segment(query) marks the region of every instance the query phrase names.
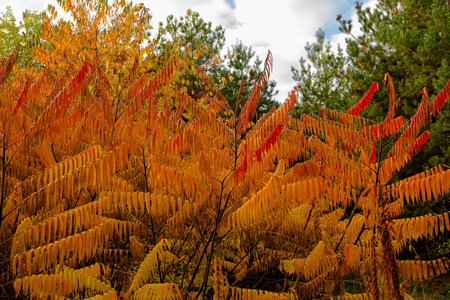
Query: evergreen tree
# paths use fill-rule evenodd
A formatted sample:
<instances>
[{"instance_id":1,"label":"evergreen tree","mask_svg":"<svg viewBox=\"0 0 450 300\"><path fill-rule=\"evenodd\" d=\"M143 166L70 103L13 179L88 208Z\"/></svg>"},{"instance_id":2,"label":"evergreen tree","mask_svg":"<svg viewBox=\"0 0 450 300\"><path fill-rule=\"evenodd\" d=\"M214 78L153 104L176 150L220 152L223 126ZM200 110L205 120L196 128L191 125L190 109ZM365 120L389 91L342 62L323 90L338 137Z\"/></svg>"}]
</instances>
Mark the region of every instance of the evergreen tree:
<instances>
[{"instance_id":1,"label":"evergreen tree","mask_svg":"<svg viewBox=\"0 0 450 300\"><path fill-rule=\"evenodd\" d=\"M342 61L343 57L340 53L319 53L319 64L314 51L314 46L319 47L322 42L319 37L318 42L307 52L315 71L307 73L307 67L302 67L300 76L294 70L294 75L305 97L306 109L314 104L312 94L321 97L327 106L345 111L349 100L352 104L361 98L374 81L381 84L385 73L389 73L396 85L396 92L401 98L402 106L398 113L410 117L420 103L420 98L417 94L425 86L431 100L447 80L450 73L450 8L448 0L379 0L375 9L364 8L361 2L356 3L358 19L362 26L362 35L355 36L351 33L353 24L340 16L336 17L340 24L340 30L347 35L346 41L347 61ZM409 174L425 170L440 163L450 164L450 112L448 103L430 129L433 138L418 158L419 163L404 171ZM371 119L379 119L388 109L387 97L381 93L377 93L372 100L375 104L363 114ZM339 92L340 87L343 91L342 96L346 101L339 102L339 96L330 100L327 96L330 90ZM342 72L333 73L321 71L333 69L337 66ZM343 76L347 82L340 86ZM332 83L330 87L324 83ZM318 38L322 33L319 31Z\"/></svg>"},{"instance_id":2,"label":"evergreen tree","mask_svg":"<svg viewBox=\"0 0 450 300\"><path fill-rule=\"evenodd\" d=\"M257 55L255 58L255 53L250 46L245 45L240 41L230 48L228 52L224 57L223 61L213 72L213 77L219 85L221 92L229 103L232 109L236 110L237 102L242 81L244 78L244 85L237 109L238 112L244 105L251 93L251 89L255 82L257 77L261 76L263 69L262 61ZM274 98L278 92L275 88L277 83L271 79L264 89L257 110L257 117L271 110L273 106L277 107L279 105Z\"/></svg>"},{"instance_id":3,"label":"evergreen tree","mask_svg":"<svg viewBox=\"0 0 450 300\"><path fill-rule=\"evenodd\" d=\"M162 66L169 60L178 55L181 58L188 64L184 73L180 78L178 85L186 88L188 94L199 99L204 95L211 92L198 75L192 68L199 65L207 74L220 61L219 56L225 42L225 31L221 26L213 27L211 22L207 22L201 18L198 12L188 10L185 16L175 18L170 14L166 19L166 24L160 22L158 32L152 43L155 45L155 53L159 55L158 60Z\"/></svg>"},{"instance_id":4,"label":"evergreen tree","mask_svg":"<svg viewBox=\"0 0 450 300\"><path fill-rule=\"evenodd\" d=\"M338 46L338 52L334 53L331 48L330 42L325 43L325 33L320 29L316 32L317 41L311 45L309 41L305 47L307 54L310 64L302 56L300 59L300 69L291 67L293 78L297 83L301 96L299 105L297 105L294 115L299 116L304 113L312 112L317 114L320 108L324 107L332 109L344 109L349 107L349 103L347 93L349 88L349 84L345 70L348 59L344 55L342 49Z\"/></svg>"},{"instance_id":5,"label":"evergreen tree","mask_svg":"<svg viewBox=\"0 0 450 300\"><path fill-rule=\"evenodd\" d=\"M160 22L158 34L155 39L156 50L161 53L170 49L173 43L177 44L180 48L184 50L189 59L195 60L195 64L202 66L207 62L214 58L214 56L219 54L223 47L225 42L225 31L221 26L213 27L211 22L207 22L201 18L198 12L188 10L185 16L181 16L179 19L169 15L166 19L166 24Z\"/></svg>"},{"instance_id":6,"label":"evergreen tree","mask_svg":"<svg viewBox=\"0 0 450 300\"><path fill-rule=\"evenodd\" d=\"M398 87L398 94L402 95L403 112L406 116L410 117L419 104L421 97L416 95L425 85L428 94L431 99L439 92L439 88L446 82L450 73L450 9L449 2L445 0L424 0L418 1L402 0L380 0L375 10L363 9L361 3L356 3L358 18L362 25L363 34L355 38L347 38L347 49L353 71L352 78L352 89L356 95L361 96L362 92L371 81L381 81L385 72L389 73ZM439 163L450 164L450 111L447 104L430 130L433 137L420 157L420 166L414 166L410 172L418 172L417 167L424 170ZM350 35L351 25L350 21L344 21L338 16L342 31ZM384 111L388 108L386 99L375 98L379 108ZM378 111L369 111L373 116Z\"/></svg>"},{"instance_id":7,"label":"evergreen tree","mask_svg":"<svg viewBox=\"0 0 450 300\"><path fill-rule=\"evenodd\" d=\"M218 85L221 93L229 103L232 109L235 110L242 78L244 78L244 86L243 91L238 109L244 105L244 101L250 96L251 88L256 81L255 76L261 76L263 69L261 58L255 56L255 52L241 42L235 43L222 60L219 55L223 48L225 41L225 30L220 26L213 28L212 23L204 21L197 12L188 11L186 15L177 19L171 15L167 17L166 24L160 23L159 33L154 40L156 51L167 58L173 56L172 49L174 45L178 45L177 49L184 50L182 54L190 60L192 65L199 65L210 75L216 85ZM201 94L205 94L209 92L201 82L195 73L188 71L181 77L180 86L185 86L189 94L197 98L201 98ZM257 117L267 112L274 106L278 106L274 97L279 92L275 90L276 82L271 80L265 88L257 109Z\"/></svg>"}]
</instances>

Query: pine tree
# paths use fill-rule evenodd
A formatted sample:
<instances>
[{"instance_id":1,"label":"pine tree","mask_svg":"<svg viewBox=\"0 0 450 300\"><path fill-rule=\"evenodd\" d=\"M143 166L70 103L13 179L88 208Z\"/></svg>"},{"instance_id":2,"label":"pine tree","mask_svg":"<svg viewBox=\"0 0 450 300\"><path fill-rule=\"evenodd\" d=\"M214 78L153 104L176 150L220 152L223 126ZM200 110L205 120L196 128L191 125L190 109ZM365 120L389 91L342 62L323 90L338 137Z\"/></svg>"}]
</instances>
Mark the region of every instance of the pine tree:
<instances>
[{"instance_id":1,"label":"pine tree","mask_svg":"<svg viewBox=\"0 0 450 300\"><path fill-rule=\"evenodd\" d=\"M160 22L158 32L155 38L155 50L160 53L166 52L175 46L184 50L184 54L197 65L202 66L221 52L225 42L225 31L220 25L214 28L211 22L208 22L201 18L198 12L187 10L186 15L175 19L173 15L169 15L166 19L166 24Z\"/></svg>"},{"instance_id":2,"label":"pine tree","mask_svg":"<svg viewBox=\"0 0 450 300\"><path fill-rule=\"evenodd\" d=\"M320 37L307 54L312 62L314 69L310 74L304 66L298 77L298 72L294 71L299 86L304 89L306 107L313 105L315 98L308 96L317 94L326 99L328 91L339 87L343 76L347 78L348 86L344 88L344 98L348 101L333 101L335 109L346 110L348 102L354 103L363 96L368 87L375 81L381 83L385 73L389 73L398 87L397 91L401 96L402 107L399 112L410 118L419 105L416 94L426 86L426 95L430 98L434 97L445 82L450 72L450 22L450 7L447 0L410 1L406 0L380 0L375 9L363 8L362 3L356 2L358 19L361 24L362 34L357 36L352 35L353 22L337 17L340 24L340 30L347 35L346 42L347 57L343 57L339 52L319 55L319 63L315 54L314 47L320 48L321 42ZM424 150L422 156L418 158L419 163L403 171L409 175L425 170L440 163L450 164L450 149L449 132L450 112L447 105L429 130L435 138ZM389 105L382 96L374 95L374 105L364 113L365 117L378 120L388 111ZM332 70L337 66L343 72L329 73L321 70Z\"/></svg>"},{"instance_id":3,"label":"pine tree","mask_svg":"<svg viewBox=\"0 0 450 300\"><path fill-rule=\"evenodd\" d=\"M257 79L263 73L262 62L257 55L255 59L255 53L250 46L244 45L241 40L235 43L225 56L223 61L217 68L212 70L212 76L218 85L221 92L232 108L234 110L240 111L244 104L243 99L247 99L251 93L251 88L255 83ZM278 92L275 88L277 83L273 80L270 80L267 86L264 87L263 93L257 108L257 117L270 111L274 106L278 108L278 104L274 98Z\"/></svg>"},{"instance_id":4,"label":"pine tree","mask_svg":"<svg viewBox=\"0 0 450 300\"><path fill-rule=\"evenodd\" d=\"M165 24L160 23L159 31L154 41L156 52L165 57L161 61L167 60L174 55L173 49L182 49L180 55L194 66L200 66L211 78L218 87L220 93L228 102L233 110L235 110L242 80L244 77L244 85L240 99L247 99L256 80L255 78L261 76L263 69L261 58L257 57L251 47L246 46L241 42L235 43L222 60L220 56L225 42L225 31L221 26L213 27L211 22L207 22L196 12L188 10L185 17L175 18L171 15L167 17ZM180 78L179 85L186 87L188 94L196 98L201 98L202 95L210 92L195 73L188 70ZM272 79L264 89L261 100L258 105L257 116L260 116L278 105L274 97L279 92L275 90L276 82ZM239 107L245 105L241 101Z\"/></svg>"},{"instance_id":5,"label":"pine tree","mask_svg":"<svg viewBox=\"0 0 450 300\"><path fill-rule=\"evenodd\" d=\"M350 61L352 92L358 98L372 81L381 81L385 72L389 73L398 87L405 116L410 117L419 104L416 93L425 86L427 90L427 96L434 97L445 82L450 72L450 12L449 2L445 0L423 0L419 1L399 0L381 0L373 11L367 8L363 10L361 3L356 4L358 18L362 25L363 34L354 38L350 34L352 26L351 22L343 20L338 16L341 26L341 30L349 35L347 42L347 50ZM423 156L419 158L420 166L416 165L410 172L414 173L420 170L425 170L440 163L450 164L450 129L447 125L450 121L450 111L447 105L429 131L436 138L424 149ZM389 105L379 97L373 99L377 104L367 115L373 118L378 117L380 112L386 112Z\"/></svg>"},{"instance_id":6,"label":"pine tree","mask_svg":"<svg viewBox=\"0 0 450 300\"><path fill-rule=\"evenodd\" d=\"M348 58L344 56L342 48L338 47L337 53L333 52L331 46L330 42L325 42L325 32L320 29L316 34L317 41L311 44L309 42L305 47L307 53L308 63L302 56L299 61L300 65L300 69L291 67L293 78L296 82L301 95L299 103L296 107L295 115L299 116L304 113L313 112L317 114L321 108L325 107L331 109L348 109L350 104L348 95L349 83L345 69L348 63Z\"/></svg>"}]
</instances>

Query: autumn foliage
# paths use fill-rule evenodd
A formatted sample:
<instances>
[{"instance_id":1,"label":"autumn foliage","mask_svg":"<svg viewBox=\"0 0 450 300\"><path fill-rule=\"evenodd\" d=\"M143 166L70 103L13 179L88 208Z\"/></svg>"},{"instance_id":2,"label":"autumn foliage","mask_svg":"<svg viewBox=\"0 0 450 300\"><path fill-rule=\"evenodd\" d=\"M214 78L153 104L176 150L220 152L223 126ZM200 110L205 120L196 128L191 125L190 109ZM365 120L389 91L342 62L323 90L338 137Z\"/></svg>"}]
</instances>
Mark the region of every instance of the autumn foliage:
<instances>
[{"instance_id":1,"label":"autumn foliage","mask_svg":"<svg viewBox=\"0 0 450 300\"><path fill-rule=\"evenodd\" d=\"M152 50L152 44L141 50L142 37L128 30L129 26L144 26L145 8L115 1L111 11L103 1L92 1L91 11L84 11L69 0L62 6L73 14L84 31L73 31L70 24L55 25L47 19L44 32L53 45L37 48L33 55L46 67L20 70L13 68L19 49L3 60L0 73L1 191L0 293L6 297L97 299L261 299L305 299L334 297L338 299L408 299L406 284L448 272L450 261L445 257L432 261L398 260L397 256L413 241L423 240L450 230L450 212L400 219L403 207L436 200L450 190L450 167L440 165L423 173L398 181L392 179L432 137L423 129L450 99L450 80L435 98L430 100L425 91L415 116L408 121L395 114L399 106L389 74L385 79L389 112L380 124L358 116L379 87L375 82L365 96L346 113L322 109L320 115L308 114L296 120L290 116L297 99L294 89L279 109L273 109L254 123L254 114L264 86L268 81L272 68L272 55L268 53L263 73L254 86L249 99L242 99L242 111L236 115L203 70L184 61L181 49L162 62ZM197 74L209 91L194 100L177 81L188 70ZM96 27L102 22L125 28L124 40L111 39ZM351 276L354 294L349 294L346 279Z\"/></svg>"}]
</instances>

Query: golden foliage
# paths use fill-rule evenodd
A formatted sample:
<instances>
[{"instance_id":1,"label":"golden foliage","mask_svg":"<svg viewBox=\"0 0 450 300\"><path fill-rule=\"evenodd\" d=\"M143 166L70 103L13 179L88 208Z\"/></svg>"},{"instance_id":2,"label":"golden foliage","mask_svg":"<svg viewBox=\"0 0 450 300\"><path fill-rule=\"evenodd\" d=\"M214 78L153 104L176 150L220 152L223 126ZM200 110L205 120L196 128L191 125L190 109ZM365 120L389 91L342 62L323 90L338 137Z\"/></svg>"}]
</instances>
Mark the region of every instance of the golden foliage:
<instances>
[{"instance_id":1,"label":"golden foliage","mask_svg":"<svg viewBox=\"0 0 450 300\"><path fill-rule=\"evenodd\" d=\"M157 276L157 272L159 271L163 264L171 264L176 263L177 259L175 255L170 252L170 241L163 239L152 249L141 264L138 271L131 284L129 291L132 293L136 291L141 287L150 281L154 281L153 277Z\"/></svg>"},{"instance_id":2,"label":"golden foliage","mask_svg":"<svg viewBox=\"0 0 450 300\"><path fill-rule=\"evenodd\" d=\"M136 293L135 299L143 300L152 299L182 299L182 296L178 286L172 283L163 283L161 284L147 284L141 287Z\"/></svg>"},{"instance_id":3,"label":"golden foliage","mask_svg":"<svg viewBox=\"0 0 450 300\"><path fill-rule=\"evenodd\" d=\"M450 269L450 260L446 257L431 261L421 261L405 260L401 260L397 261L398 266L400 271L400 276L405 279L410 279L414 281L419 281L438 275L442 274L446 272Z\"/></svg>"},{"instance_id":4,"label":"golden foliage","mask_svg":"<svg viewBox=\"0 0 450 300\"><path fill-rule=\"evenodd\" d=\"M106 299L126 298L147 299L228 299L308 299L321 296L349 299L407 298L399 280L421 280L447 272L450 266L447 258L430 261L402 261L395 258L410 243L450 231L450 212L400 219L404 206L434 201L449 192L450 173L447 166L438 166L423 173L395 182L393 175L407 164L430 137L421 130L450 97L450 81L432 102L424 97L415 116L409 121L395 115L397 107L392 80L386 76L389 92L389 112L382 122L376 123L358 116L378 88L375 82L361 101L346 113L322 109L319 116L309 114L296 121L289 116L297 100L293 90L282 106L255 120L254 111L272 70L272 56L269 51L264 68L240 114L235 115L204 69L197 66L188 71L190 64L183 60L183 49L177 49L173 59L160 59L151 44L140 49L150 17L144 7L120 1L60 1L65 10L73 15L77 23L53 22L56 12L51 6L44 20L44 38L55 47L45 43L34 49L35 58L46 68L11 73L18 50L14 51L0 72L1 202L0 282L4 296L40 298L52 297ZM176 81L187 71L194 72L212 92L193 99ZM352 295L345 293L347 275L353 275L361 293Z\"/></svg>"}]
</instances>

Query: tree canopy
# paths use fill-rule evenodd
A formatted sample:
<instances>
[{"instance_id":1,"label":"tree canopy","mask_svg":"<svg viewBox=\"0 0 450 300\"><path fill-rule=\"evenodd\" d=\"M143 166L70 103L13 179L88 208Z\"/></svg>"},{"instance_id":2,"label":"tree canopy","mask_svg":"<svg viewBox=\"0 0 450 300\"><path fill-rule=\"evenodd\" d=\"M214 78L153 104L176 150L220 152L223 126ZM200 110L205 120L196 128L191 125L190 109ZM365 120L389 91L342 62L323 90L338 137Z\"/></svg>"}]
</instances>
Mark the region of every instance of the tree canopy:
<instances>
[{"instance_id":1,"label":"tree canopy","mask_svg":"<svg viewBox=\"0 0 450 300\"><path fill-rule=\"evenodd\" d=\"M372 82L359 100L340 111L326 107L341 103L332 85L338 83L333 76L341 76L330 67L315 73L312 68L299 74L327 80L310 82L305 87L327 88L324 93L312 93L319 114L309 111L293 118L298 88L293 88L284 103L261 116L257 110L269 84L274 62L270 50L262 65L250 47L238 42L224 58L208 56L208 47L193 50L178 37L159 49L157 39L148 40L150 16L146 7L121 0L59 0L61 5L73 20L57 20L57 9L51 6L41 16L43 24L39 43L33 45L29 55L41 65L18 65L20 46L1 59L0 86L0 297L8 299L184 299L352 299L411 299L409 284L433 278L450 271L448 252L425 259L414 250L414 244L444 236L450 232L450 210L444 206L432 213L422 213L423 205L435 205L450 193L450 165L442 164L407 177L404 173L430 139L429 125L448 105L450 98L450 79L432 97L427 90L418 91L418 108L406 117L392 77L385 72L382 83ZM357 73L351 67L351 60L341 60L343 54L331 55L320 31L317 43L308 46L311 58L321 67L332 61L335 68L342 65L352 84L345 85L344 93L352 93ZM375 111L385 113L372 121L366 117ZM414 216L403 217L410 207L417 208ZM187 21L195 17L188 12ZM369 107L375 99L375 110ZM321 100L328 92L330 99Z\"/></svg>"},{"instance_id":2,"label":"tree canopy","mask_svg":"<svg viewBox=\"0 0 450 300\"><path fill-rule=\"evenodd\" d=\"M317 114L322 107L345 110L349 108L350 100L348 97L349 81L345 72L348 62L348 58L343 54L343 50L338 45L338 53L333 53L330 42L325 42L325 33L320 29L316 34L317 41L311 44L307 43L306 47L308 62L302 56L299 61L300 63L300 69L292 68L293 78L297 83L301 96L299 105L297 105L295 114L298 116L304 113L313 112Z\"/></svg>"}]
</instances>

